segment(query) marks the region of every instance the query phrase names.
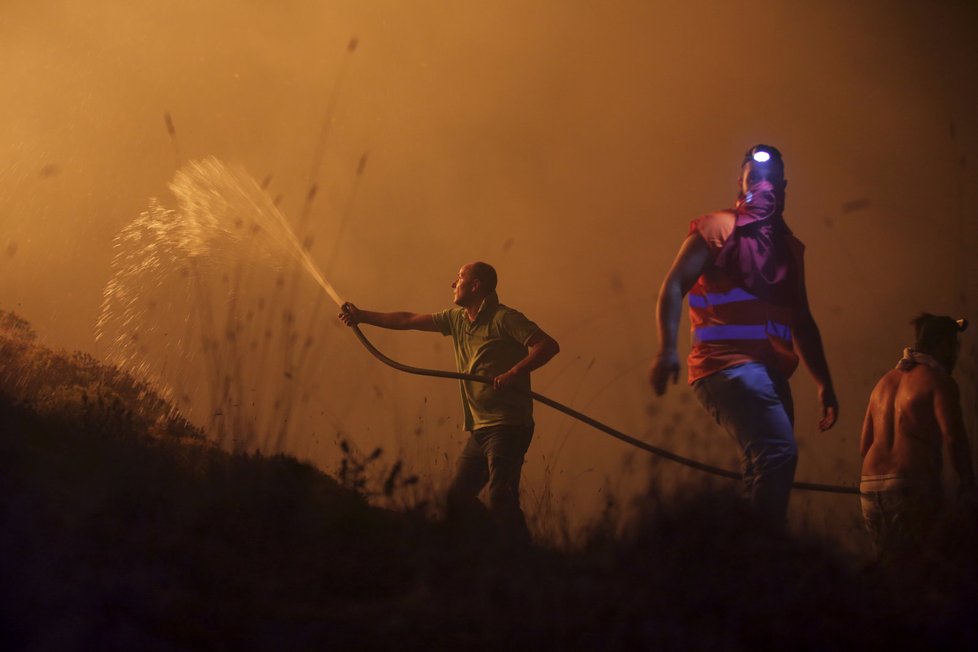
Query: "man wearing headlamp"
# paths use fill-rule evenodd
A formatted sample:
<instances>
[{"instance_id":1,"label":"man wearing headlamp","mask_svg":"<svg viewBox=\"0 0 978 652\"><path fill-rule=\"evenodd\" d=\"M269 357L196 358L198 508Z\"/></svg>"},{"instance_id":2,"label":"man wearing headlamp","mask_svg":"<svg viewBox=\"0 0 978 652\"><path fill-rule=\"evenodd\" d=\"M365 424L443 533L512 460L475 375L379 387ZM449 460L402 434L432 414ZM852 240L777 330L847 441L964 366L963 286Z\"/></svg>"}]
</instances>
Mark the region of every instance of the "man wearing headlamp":
<instances>
[{"instance_id":1,"label":"man wearing headlamp","mask_svg":"<svg viewBox=\"0 0 978 652\"><path fill-rule=\"evenodd\" d=\"M801 357L816 382L821 410L820 431L832 428L838 416L838 405L817 325L808 305L803 262L804 245L791 233L783 218L786 182L781 154L774 146L758 145L749 149L743 159L738 200L734 207L695 219L659 292L657 311L659 349L648 374L655 393L663 396L670 380L677 383L680 365L676 347L679 319L684 297L688 294L693 343L688 358L689 381L699 401L735 440L740 448L745 495L760 520L776 528L783 527L797 461L797 450L793 430L793 404L788 380Z\"/></svg>"}]
</instances>

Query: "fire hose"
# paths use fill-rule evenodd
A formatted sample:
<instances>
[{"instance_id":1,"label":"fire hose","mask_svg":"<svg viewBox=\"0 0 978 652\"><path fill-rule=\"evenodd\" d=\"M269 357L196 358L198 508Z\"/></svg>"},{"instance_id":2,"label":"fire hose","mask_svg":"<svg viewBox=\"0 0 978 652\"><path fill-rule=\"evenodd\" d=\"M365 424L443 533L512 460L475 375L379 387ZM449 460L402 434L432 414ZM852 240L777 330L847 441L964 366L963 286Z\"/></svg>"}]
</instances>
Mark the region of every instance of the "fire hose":
<instances>
[{"instance_id":1,"label":"fire hose","mask_svg":"<svg viewBox=\"0 0 978 652\"><path fill-rule=\"evenodd\" d=\"M529 395L535 400L628 444L655 455L700 471L719 476L734 479L742 479L740 473L703 463L677 454L628 435L567 406L536 392L528 391ZM364 347L376 358L385 364L401 372L417 375L492 384L492 378L483 376L415 367L400 363L388 357L381 352L369 341L356 324L352 324L351 328ZM859 494L858 487L802 482L793 482L793 489L842 494Z\"/></svg>"}]
</instances>

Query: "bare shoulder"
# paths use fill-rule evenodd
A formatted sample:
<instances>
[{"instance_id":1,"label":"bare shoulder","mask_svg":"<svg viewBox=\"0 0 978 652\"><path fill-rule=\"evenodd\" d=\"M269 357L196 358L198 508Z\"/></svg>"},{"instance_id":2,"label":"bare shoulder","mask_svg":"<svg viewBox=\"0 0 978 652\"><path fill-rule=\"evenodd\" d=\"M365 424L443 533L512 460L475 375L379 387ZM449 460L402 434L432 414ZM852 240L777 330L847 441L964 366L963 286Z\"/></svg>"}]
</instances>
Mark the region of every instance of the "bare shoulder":
<instances>
[{"instance_id":1,"label":"bare shoulder","mask_svg":"<svg viewBox=\"0 0 978 652\"><path fill-rule=\"evenodd\" d=\"M874 401L893 394L904 379L905 373L896 369L889 371L881 377L874 387L871 393L871 399Z\"/></svg>"},{"instance_id":2,"label":"bare shoulder","mask_svg":"<svg viewBox=\"0 0 978 652\"><path fill-rule=\"evenodd\" d=\"M704 214L699 219L695 221L699 226L701 231L706 230L727 230L732 231L736 224L736 214L728 210L722 210Z\"/></svg>"},{"instance_id":3,"label":"bare shoulder","mask_svg":"<svg viewBox=\"0 0 978 652\"><path fill-rule=\"evenodd\" d=\"M716 211L718 212L707 213L694 222L697 231L710 247L712 249L719 249L733 231L736 223L736 217L734 213L730 211Z\"/></svg>"},{"instance_id":4,"label":"bare shoulder","mask_svg":"<svg viewBox=\"0 0 978 652\"><path fill-rule=\"evenodd\" d=\"M937 395L946 398L956 397L958 393L957 384L951 376L943 372L924 365L918 365L908 371L904 372L894 370L900 379L900 387L909 394L919 398Z\"/></svg>"},{"instance_id":5,"label":"bare shoulder","mask_svg":"<svg viewBox=\"0 0 978 652\"><path fill-rule=\"evenodd\" d=\"M877 383L876 387L880 388L899 384L905 375L905 373L897 369L892 369L883 375Z\"/></svg>"},{"instance_id":6,"label":"bare shoulder","mask_svg":"<svg viewBox=\"0 0 978 652\"><path fill-rule=\"evenodd\" d=\"M730 210L721 210L707 213L700 218L705 221L718 222L723 222L727 221L731 222L735 222L736 218L736 214Z\"/></svg>"},{"instance_id":7,"label":"bare shoulder","mask_svg":"<svg viewBox=\"0 0 978 652\"><path fill-rule=\"evenodd\" d=\"M951 375L942 373L928 369L933 378L934 391L943 398L957 401L959 398L959 388L957 383Z\"/></svg>"}]
</instances>

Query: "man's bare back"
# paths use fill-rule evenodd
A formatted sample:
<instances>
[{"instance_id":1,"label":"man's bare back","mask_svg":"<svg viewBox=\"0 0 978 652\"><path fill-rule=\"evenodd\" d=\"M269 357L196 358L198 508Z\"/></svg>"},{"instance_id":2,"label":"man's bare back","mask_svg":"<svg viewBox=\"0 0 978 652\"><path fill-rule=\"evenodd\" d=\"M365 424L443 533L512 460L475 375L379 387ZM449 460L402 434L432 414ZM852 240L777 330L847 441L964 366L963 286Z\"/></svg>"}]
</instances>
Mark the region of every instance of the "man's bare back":
<instances>
[{"instance_id":1,"label":"man's bare back","mask_svg":"<svg viewBox=\"0 0 978 652\"><path fill-rule=\"evenodd\" d=\"M947 375L923 365L918 365L908 371L892 370L878 382L871 395L862 431L860 450L863 457L862 476L871 476L898 474L923 481L933 481L939 477L942 439L935 412L935 394L946 390L941 382L951 380Z\"/></svg>"},{"instance_id":2,"label":"man's bare back","mask_svg":"<svg viewBox=\"0 0 978 652\"><path fill-rule=\"evenodd\" d=\"M941 443L948 445L960 479L962 472L970 477L970 463L960 406L958 386L949 374L921 363L908 370L893 369L878 382L871 395L861 435L860 451L864 458L862 469L862 476L899 475L929 484L941 481Z\"/></svg>"},{"instance_id":3,"label":"man's bare back","mask_svg":"<svg viewBox=\"0 0 978 652\"><path fill-rule=\"evenodd\" d=\"M888 563L918 555L943 503L942 444L947 447L959 484L959 494L971 496L974 488L974 478L957 385L951 376L959 348L957 335L967 327L967 321L922 313L911 322L915 328L915 345L905 349L897 367L882 377L871 394L862 430L860 451L864 459L860 484L860 502L864 520L880 562Z\"/></svg>"}]
</instances>

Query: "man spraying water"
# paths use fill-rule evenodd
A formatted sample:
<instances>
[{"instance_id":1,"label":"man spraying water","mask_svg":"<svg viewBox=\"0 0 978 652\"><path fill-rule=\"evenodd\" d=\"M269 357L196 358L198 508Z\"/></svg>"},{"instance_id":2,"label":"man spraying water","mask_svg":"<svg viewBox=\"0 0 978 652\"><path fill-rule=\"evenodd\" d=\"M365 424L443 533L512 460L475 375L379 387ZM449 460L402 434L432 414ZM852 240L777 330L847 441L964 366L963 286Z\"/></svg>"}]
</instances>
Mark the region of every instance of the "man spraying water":
<instances>
[{"instance_id":1,"label":"man spraying water","mask_svg":"<svg viewBox=\"0 0 978 652\"><path fill-rule=\"evenodd\" d=\"M530 372L541 367L560 351L558 343L521 313L500 303L496 293L497 275L494 267L482 261L463 265L452 285L455 308L435 313L377 312L361 310L347 302L338 317L349 326L363 323L389 329L429 331L452 337L457 367L460 373L491 378L492 386L469 380L460 380L465 428L471 434L460 457L456 473L448 493L449 518L467 517L486 509L478 499L479 492L488 484L488 511L502 536L513 542L528 542L529 534L519 502L520 471L534 431L530 390Z\"/></svg>"}]
</instances>

